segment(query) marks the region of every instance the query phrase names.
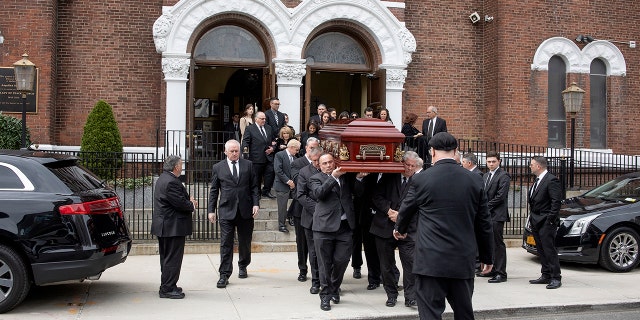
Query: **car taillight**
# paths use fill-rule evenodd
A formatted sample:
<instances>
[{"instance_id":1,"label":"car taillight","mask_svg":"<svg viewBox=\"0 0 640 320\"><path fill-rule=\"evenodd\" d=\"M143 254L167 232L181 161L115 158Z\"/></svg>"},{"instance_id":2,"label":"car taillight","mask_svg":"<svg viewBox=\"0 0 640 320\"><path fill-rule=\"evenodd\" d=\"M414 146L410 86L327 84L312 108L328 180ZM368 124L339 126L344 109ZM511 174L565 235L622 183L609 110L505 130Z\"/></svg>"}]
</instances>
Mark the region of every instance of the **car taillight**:
<instances>
[{"instance_id":1,"label":"car taillight","mask_svg":"<svg viewBox=\"0 0 640 320\"><path fill-rule=\"evenodd\" d=\"M64 215L83 214L105 214L117 212L121 218L123 215L120 205L118 197L113 197L111 198L81 203L59 206L59 212Z\"/></svg>"}]
</instances>

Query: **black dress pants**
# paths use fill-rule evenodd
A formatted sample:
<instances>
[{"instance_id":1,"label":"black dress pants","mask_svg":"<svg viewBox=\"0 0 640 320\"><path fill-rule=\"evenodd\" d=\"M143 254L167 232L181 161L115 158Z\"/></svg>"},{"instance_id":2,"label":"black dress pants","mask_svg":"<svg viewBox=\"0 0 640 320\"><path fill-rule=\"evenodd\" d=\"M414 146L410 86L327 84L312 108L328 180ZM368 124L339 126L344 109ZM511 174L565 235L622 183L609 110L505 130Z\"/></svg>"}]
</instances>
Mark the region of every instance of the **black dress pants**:
<instances>
[{"instance_id":1,"label":"black dress pants","mask_svg":"<svg viewBox=\"0 0 640 320\"><path fill-rule=\"evenodd\" d=\"M233 257L234 235L237 229L238 239L238 252L239 256L238 263L238 267L247 267L251 261L251 247L252 235L254 227L254 218L243 219L239 213L237 213L235 218L232 220L219 219L220 231L220 251L221 261L219 270L220 275L231 276L233 269L232 263L233 261Z\"/></svg>"},{"instance_id":2,"label":"black dress pants","mask_svg":"<svg viewBox=\"0 0 640 320\"><path fill-rule=\"evenodd\" d=\"M312 282L312 286L316 287L320 287L320 279L319 272L318 259L315 247L314 237L314 233L311 229L303 228L308 248L309 262L310 267L311 271Z\"/></svg>"},{"instance_id":3,"label":"black dress pants","mask_svg":"<svg viewBox=\"0 0 640 320\"><path fill-rule=\"evenodd\" d=\"M298 262L298 267L301 273L307 274L307 267L307 258L309 255L309 251L305 234L304 227L301 226L301 218L293 215L294 223L294 227L296 238L296 242Z\"/></svg>"},{"instance_id":4,"label":"black dress pants","mask_svg":"<svg viewBox=\"0 0 640 320\"><path fill-rule=\"evenodd\" d=\"M543 277L553 279L561 280L561 272L557 250L555 246L555 242L557 227L555 224L549 224L546 219L538 225L531 225L532 232L541 263L541 273Z\"/></svg>"},{"instance_id":5,"label":"black dress pants","mask_svg":"<svg viewBox=\"0 0 640 320\"><path fill-rule=\"evenodd\" d=\"M271 191L275 178L275 174L273 164L273 162L259 163L254 162L253 165L255 175L258 182L258 186L260 189L260 183L263 183L261 194L269 193Z\"/></svg>"},{"instance_id":6,"label":"black dress pants","mask_svg":"<svg viewBox=\"0 0 640 320\"><path fill-rule=\"evenodd\" d=\"M342 283L345 272L349 262L352 251L352 232L347 221L344 219L338 231L334 232L326 232L314 231L314 242L318 258L320 281L322 288L320 295L321 297L338 295L338 290Z\"/></svg>"},{"instance_id":7,"label":"black dress pants","mask_svg":"<svg viewBox=\"0 0 640 320\"><path fill-rule=\"evenodd\" d=\"M474 279L464 279L442 278L433 277L422 275L416 275L416 293L420 320L426 320L441 319L446 306L445 298L448 301L452 308L455 320L473 320L474 318L472 303L472 296L474 288Z\"/></svg>"},{"instance_id":8,"label":"black dress pants","mask_svg":"<svg viewBox=\"0 0 640 320\"><path fill-rule=\"evenodd\" d=\"M177 236L175 237L158 237L161 272L161 282L160 291L165 292L175 291L177 287L176 285L180 275L184 252L185 241L186 237L184 236Z\"/></svg>"},{"instance_id":9,"label":"black dress pants","mask_svg":"<svg viewBox=\"0 0 640 320\"><path fill-rule=\"evenodd\" d=\"M397 285L398 279L395 255L395 248L398 248L400 258L403 270L403 278L404 294L405 300L412 300L416 299L415 292L415 275L412 273L415 248L415 241L400 241L393 238L384 238L375 236L377 252L380 259L380 265L383 283L384 288L388 298L392 297L397 299L398 291Z\"/></svg>"},{"instance_id":10,"label":"black dress pants","mask_svg":"<svg viewBox=\"0 0 640 320\"><path fill-rule=\"evenodd\" d=\"M492 224L493 228L494 242L494 256L493 275L500 275L506 278L507 277L506 266L507 262L506 247L503 237L504 221L493 221Z\"/></svg>"}]
</instances>

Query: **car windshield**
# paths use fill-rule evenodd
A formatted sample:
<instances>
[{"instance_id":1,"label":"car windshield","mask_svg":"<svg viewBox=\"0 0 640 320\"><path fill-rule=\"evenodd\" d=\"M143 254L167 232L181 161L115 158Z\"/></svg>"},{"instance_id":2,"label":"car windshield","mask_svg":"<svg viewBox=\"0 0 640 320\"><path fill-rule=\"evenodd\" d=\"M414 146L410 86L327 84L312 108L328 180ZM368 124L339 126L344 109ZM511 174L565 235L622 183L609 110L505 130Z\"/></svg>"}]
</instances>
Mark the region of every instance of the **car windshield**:
<instances>
[{"instance_id":1,"label":"car windshield","mask_svg":"<svg viewBox=\"0 0 640 320\"><path fill-rule=\"evenodd\" d=\"M603 198L605 199L633 201L634 202L640 199L640 178L636 177L621 177L608 182L584 194L585 197Z\"/></svg>"}]
</instances>

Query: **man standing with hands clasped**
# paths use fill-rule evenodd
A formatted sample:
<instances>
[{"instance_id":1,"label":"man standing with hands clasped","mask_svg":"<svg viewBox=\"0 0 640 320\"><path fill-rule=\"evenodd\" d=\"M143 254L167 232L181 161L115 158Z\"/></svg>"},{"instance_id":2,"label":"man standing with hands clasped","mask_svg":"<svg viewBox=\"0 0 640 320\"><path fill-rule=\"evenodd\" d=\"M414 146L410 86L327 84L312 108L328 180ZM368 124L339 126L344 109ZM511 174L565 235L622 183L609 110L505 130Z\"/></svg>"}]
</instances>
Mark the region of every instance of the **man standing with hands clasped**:
<instances>
[{"instance_id":1,"label":"man standing with hands clasped","mask_svg":"<svg viewBox=\"0 0 640 320\"><path fill-rule=\"evenodd\" d=\"M194 198L189 196L187 190L178 177L182 174L183 162L179 156L171 155L165 159L162 173L156 182L154 194L154 209L151 228L151 234L158 236L161 271L161 285L159 291L159 298L181 299L186 297L181 288L176 286L180 274L186 236L192 234L192 213L198 204Z\"/></svg>"},{"instance_id":2,"label":"man standing with hands clasped","mask_svg":"<svg viewBox=\"0 0 640 320\"><path fill-rule=\"evenodd\" d=\"M254 225L254 218L258 215L259 207L259 198L257 177L253 174L253 165L251 161L240 158L240 143L235 140L230 140L225 143L225 151L226 159L214 165L212 171L212 178L209 198L208 219L212 224L218 220L220 225L220 252L221 260L219 270L220 278L217 284L217 288L225 288L232 273L234 234L237 230L238 238L239 267L238 278L247 278L247 267L251 261L251 244ZM218 195L221 201L216 213L216 207L218 203Z\"/></svg>"},{"instance_id":3,"label":"man standing with hands clasped","mask_svg":"<svg viewBox=\"0 0 640 320\"><path fill-rule=\"evenodd\" d=\"M510 221L507 202L509 190L510 177L507 172L500 168L501 161L499 153L490 150L486 155L486 163L489 170L484 176L485 184L485 189L487 194L488 206L492 222L494 241L494 266L492 274L494 276L487 281L490 283L499 283L507 281L506 267L507 263L506 246L503 239L504 223Z\"/></svg>"},{"instance_id":4,"label":"man standing with hands clasped","mask_svg":"<svg viewBox=\"0 0 640 320\"><path fill-rule=\"evenodd\" d=\"M555 245L555 241L559 218L559 212L563 196L560 181L553 175L547 171L547 161L545 157L540 156L536 156L531 159L530 166L531 171L536 177L533 185L528 195L530 213L529 218L530 225L542 266L541 269L541 276L537 279L528 281L532 284L547 284L546 289L558 289L561 285L561 273L558 255Z\"/></svg>"},{"instance_id":5,"label":"man standing with hands clasped","mask_svg":"<svg viewBox=\"0 0 640 320\"><path fill-rule=\"evenodd\" d=\"M452 307L455 319L473 319L472 297L474 285L476 251L478 251L480 260L484 265L484 274L491 270L493 262L493 239L491 221L488 210L486 195L482 178L456 164L454 157L457 146L457 139L445 131L433 136L429 143L430 151L434 164L431 168L419 174L414 174L408 191L398 211L396 227L393 233L396 239L404 239L414 216L418 215L413 273L416 277L416 294L420 319L440 319L445 309L445 297Z\"/></svg>"}]
</instances>

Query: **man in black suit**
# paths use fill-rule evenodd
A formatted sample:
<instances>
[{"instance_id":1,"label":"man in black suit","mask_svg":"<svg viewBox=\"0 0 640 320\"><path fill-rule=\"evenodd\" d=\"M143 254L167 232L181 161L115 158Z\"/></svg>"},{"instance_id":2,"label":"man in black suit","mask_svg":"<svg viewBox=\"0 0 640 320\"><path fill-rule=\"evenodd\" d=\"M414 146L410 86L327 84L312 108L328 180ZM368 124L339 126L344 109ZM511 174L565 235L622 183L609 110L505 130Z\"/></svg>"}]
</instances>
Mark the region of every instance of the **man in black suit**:
<instances>
[{"instance_id":1,"label":"man in black suit","mask_svg":"<svg viewBox=\"0 0 640 320\"><path fill-rule=\"evenodd\" d=\"M309 179L314 175L320 172L319 158L323 151L322 147L317 146L313 148L308 148L303 158L308 157L310 164L302 168L296 178L296 197L302 208L301 216L299 220L299 224L302 228L304 232L304 237L308 251L309 262L311 271L312 283L310 290L310 294L318 294L320 290L320 283L318 261L312 229L313 221L313 217L317 200L311 196L311 191L309 183ZM298 263L301 269L300 254L300 249L298 249ZM298 242L298 232L296 227L296 240L299 247L300 245ZM306 279L306 269L305 270L305 281ZM296 226L298 226L298 221L296 221ZM303 264L306 267L306 263Z\"/></svg>"},{"instance_id":2,"label":"man in black suit","mask_svg":"<svg viewBox=\"0 0 640 320\"><path fill-rule=\"evenodd\" d=\"M209 198L208 219L212 224L219 220L220 230L220 251L221 261L219 269L220 278L217 284L217 288L225 288L232 273L234 237L234 231L238 233L238 249L239 257L238 264L239 270L238 274L239 278L247 278L247 267L251 261L251 244L254 225L254 218L258 215L259 201L258 183L253 171L253 165L251 161L240 158L240 143L235 140L230 140L225 143L225 151L226 159L214 165L212 171L212 178ZM219 206L217 207L219 195Z\"/></svg>"},{"instance_id":3,"label":"man in black suit","mask_svg":"<svg viewBox=\"0 0 640 320\"><path fill-rule=\"evenodd\" d=\"M291 174L292 178L295 183L295 187L293 191L293 198L288 211L293 219L293 223L296 236L296 242L298 261L298 267L300 271L298 277L298 281L303 282L307 280L307 274L308 270L307 265L307 259L311 250L306 239L305 230L301 223L301 219L304 209L297 196L298 184L298 177L301 170L305 167L310 165L313 161L308 153L319 145L319 139L312 137L308 139L305 147L306 151L304 156L295 159L291 165ZM313 262L309 261L312 265L312 274L315 270L315 280L318 281L317 274L317 259ZM315 157L316 162L320 154L318 153ZM307 180L312 175L309 175L303 179ZM313 212L311 211L311 216Z\"/></svg>"},{"instance_id":4,"label":"man in black suit","mask_svg":"<svg viewBox=\"0 0 640 320\"><path fill-rule=\"evenodd\" d=\"M273 164L275 151L275 137L270 126L266 124L266 118L264 112L257 112L255 119L255 123L246 127L242 142L242 150L248 149L249 155L248 159L252 161L254 173L257 177L258 187L262 181L262 196L274 199L277 198L270 193L274 182L274 168Z\"/></svg>"},{"instance_id":5,"label":"man in black suit","mask_svg":"<svg viewBox=\"0 0 640 320\"><path fill-rule=\"evenodd\" d=\"M227 140L229 139L233 139L239 141L241 136L239 123L240 117L239 113L234 113L234 114L231 121L225 124L224 131L231 133L227 136Z\"/></svg>"},{"instance_id":6,"label":"man in black suit","mask_svg":"<svg viewBox=\"0 0 640 320\"><path fill-rule=\"evenodd\" d=\"M417 169L423 166L422 160L414 151L406 151L403 157L404 173L385 173L380 180L379 187L375 189L372 200L377 211L371 225L370 232L375 238L377 251L380 258L380 265L383 281L383 286L387 295L386 306L391 307L396 305L398 293L397 280L394 272L395 260L395 249L398 248L403 270L403 279L405 306L410 307L417 306L415 294L415 278L412 272L415 241L416 217L410 225L407 237L402 240L394 239L393 232L400 204L406 195L411 178Z\"/></svg>"},{"instance_id":7,"label":"man in black suit","mask_svg":"<svg viewBox=\"0 0 640 320\"><path fill-rule=\"evenodd\" d=\"M291 171L291 166L296 156L300 149L300 141L293 139L288 142L286 149L279 152L275 155L274 165L275 179L274 188L276 192L278 216L279 231L287 233L289 232L285 224L286 222L288 200L294 196L295 181Z\"/></svg>"},{"instance_id":8,"label":"man in black suit","mask_svg":"<svg viewBox=\"0 0 640 320\"><path fill-rule=\"evenodd\" d=\"M279 111L280 104L280 100L276 97L272 97L269 99L270 109L264 112L266 117L266 122L271 128L273 137L278 137L279 132L282 127L286 125L285 117L284 113Z\"/></svg>"},{"instance_id":9,"label":"man in black suit","mask_svg":"<svg viewBox=\"0 0 640 320\"><path fill-rule=\"evenodd\" d=\"M429 149L429 142L432 137L436 134L440 132L447 132L446 121L438 116L438 109L434 106L429 106L426 114L426 118L423 122L422 127L422 131L423 135L418 140L418 149L417 151L421 158L424 159L425 165L425 169L431 166L432 162L431 155Z\"/></svg>"},{"instance_id":10,"label":"man in black suit","mask_svg":"<svg viewBox=\"0 0 640 320\"><path fill-rule=\"evenodd\" d=\"M159 291L159 298L181 299L186 297L181 288L176 286L180 273L184 253L185 237L192 234L192 213L197 207L197 201L190 197L185 187L178 177L182 174L183 163L179 156L171 155L166 158L163 167L163 171L156 183L154 193L154 208L151 227L151 234L158 237L161 272L161 285Z\"/></svg>"},{"instance_id":11,"label":"man in black suit","mask_svg":"<svg viewBox=\"0 0 640 320\"><path fill-rule=\"evenodd\" d=\"M321 124L322 122L321 117L323 113L327 111L327 109L326 105L321 103L317 107L317 114L312 116L311 115L310 122L314 122L318 124Z\"/></svg>"},{"instance_id":12,"label":"man in black suit","mask_svg":"<svg viewBox=\"0 0 640 320\"><path fill-rule=\"evenodd\" d=\"M537 279L528 281L532 284L547 284L546 289L558 289L561 285L561 273L558 255L555 243L557 229L559 221L559 212L563 196L560 181L553 175L547 171L547 161L545 157L540 156L536 156L531 159L530 166L531 172L536 175L536 179L528 195L528 200L530 212L529 219L530 225L542 266L541 269L541 276Z\"/></svg>"},{"instance_id":13,"label":"man in black suit","mask_svg":"<svg viewBox=\"0 0 640 320\"><path fill-rule=\"evenodd\" d=\"M510 178L509 174L500 167L501 161L499 153L490 150L486 155L486 164L489 171L484 176L485 186L488 202L488 208L491 216L494 241L494 261L492 273L493 277L487 281L491 283L507 282L507 277L506 266L507 262L506 247L503 236L504 226L505 222L509 222L510 220L508 209L508 198Z\"/></svg>"},{"instance_id":14,"label":"man in black suit","mask_svg":"<svg viewBox=\"0 0 640 320\"><path fill-rule=\"evenodd\" d=\"M418 215L415 262L412 269L416 277L416 292L420 319L440 319L445 309L445 298L449 301L456 319L474 319L472 300L476 251L479 252L480 261L484 264L484 274L491 271L493 259L493 239L491 222L482 178L457 165L453 159L457 145L457 139L447 132L439 132L430 141L430 150L434 163L431 168L413 176L408 192L399 208L394 238L401 239L405 237L414 216Z\"/></svg>"},{"instance_id":15,"label":"man in black suit","mask_svg":"<svg viewBox=\"0 0 640 320\"><path fill-rule=\"evenodd\" d=\"M466 153L461 156L463 157L462 158L461 163L464 168L470 171L479 174L480 176L484 176L481 170L477 167L478 160L476 155L472 153Z\"/></svg>"},{"instance_id":16,"label":"man in black suit","mask_svg":"<svg viewBox=\"0 0 640 320\"><path fill-rule=\"evenodd\" d=\"M353 277L359 280L362 276L361 269L364 261L362 255L364 247L364 254L367 264L367 279L368 281L367 290L374 290L380 286L381 279L380 262L376 248L376 244L375 237L369 231L373 217L376 213L376 209L373 207L372 200L373 191L377 188L380 173L367 175L363 180L364 190L360 196L354 197L354 209L356 216L356 227L353 233L353 249L351 261L351 265L353 269Z\"/></svg>"},{"instance_id":17,"label":"man in black suit","mask_svg":"<svg viewBox=\"0 0 640 320\"><path fill-rule=\"evenodd\" d=\"M315 247L318 257L320 279L322 288L320 294L322 310L327 311L331 309L330 303L331 299L337 304L340 300L339 291L352 251L352 233L356 225L352 196L353 198L352 188L356 188L356 194L362 192L361 180L367 174L358 172L355 185L343 176L346 172L335 166L334 159L331 154L324 154L318 159L322 172L311 177L309 182L311 193L311 197L317 200L313 218L313 226Z\"/></svg>"}]
</instances>

